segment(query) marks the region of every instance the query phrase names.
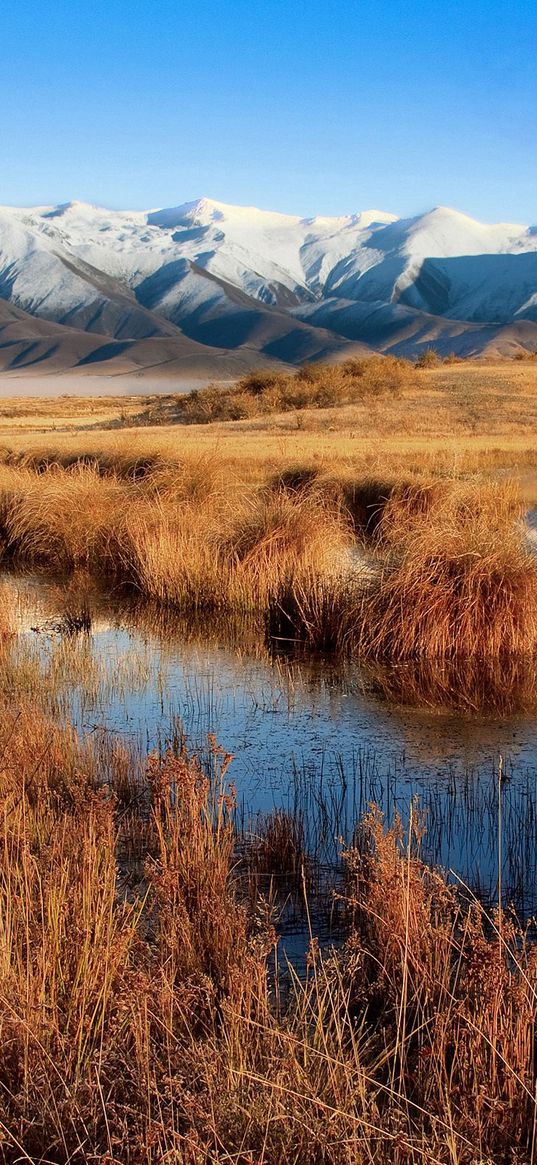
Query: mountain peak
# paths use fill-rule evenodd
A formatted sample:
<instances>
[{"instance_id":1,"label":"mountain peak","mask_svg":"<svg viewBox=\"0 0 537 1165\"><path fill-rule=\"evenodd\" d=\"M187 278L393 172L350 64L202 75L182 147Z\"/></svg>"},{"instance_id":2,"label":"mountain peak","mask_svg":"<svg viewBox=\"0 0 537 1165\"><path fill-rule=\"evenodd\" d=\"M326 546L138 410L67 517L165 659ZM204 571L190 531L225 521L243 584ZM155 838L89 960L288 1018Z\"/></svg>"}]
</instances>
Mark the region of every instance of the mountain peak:
<instances>
[{"instance_id":1,"label":"mountain peak","mask_svg":"<svg viewBox=\"0 0 537 1165\"><path fill-rule=\"evenodd\" d=\"M59 204L49 209L43 215L44 218L52 219L62 217L73 211L79 212L82 211L95 211L97 208L92 204L77 200L72 200Z\"/></svg>"},{"instance_id":2,"label":"mountain peak","mask_svg":"<svg viewBox=\"0 0 537 1165\"><path fill-rule=\"evenodd\" d=\"M482 223L443 204L405 220L376 208L338 216L299 217L249 206L236 206L205 196L171 207L146 211L108 210L78 200L31 208L0 208L0 294L15 308L82 332L131 341L159 337L163 348L183 336L196 345L234 353L243 365L277 359L287 364L344 352L353 342L372 344L384 351L418 351L425 334L443 350L463 351L465 345L486 346L491 330L508 325L537 348L537 230L522 225Z\"/></svg>"}]
</instances>

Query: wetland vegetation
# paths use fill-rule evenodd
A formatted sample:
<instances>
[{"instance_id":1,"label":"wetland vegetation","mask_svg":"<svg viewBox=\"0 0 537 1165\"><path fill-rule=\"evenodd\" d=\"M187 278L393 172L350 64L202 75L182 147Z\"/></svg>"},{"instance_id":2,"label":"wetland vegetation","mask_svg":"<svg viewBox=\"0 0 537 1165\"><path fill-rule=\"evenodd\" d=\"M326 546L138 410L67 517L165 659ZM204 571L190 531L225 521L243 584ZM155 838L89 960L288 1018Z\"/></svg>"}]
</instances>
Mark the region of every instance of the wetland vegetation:
<instances>
[{"instance_id":1,"label":"wetland vegetation","mask_svg":"<svg viewBox=\"0 0 537 1165\"><path fill-rule=\"evenodd\" d=\"M2 723L2 769L0 986L2 1034L2 1154L5 1161L253 1161L340 1162L381 1160L474 1161L476 1142L485 1158L530 1160L534 1134L534 1033L537 948L506 910L486 911L475 895L450 883L419 856L423 822L417 810L411 814L407 837L397 819L389 829L377 809L360 818L331 891L340 926L338 948L319 947L314 893L319 870L307 849L299 818L280 811L258 820L255 833L239 831L227 756L212 740L207 769L180 749L151 755L144 767L115 741L94 741L22 707ZM301 907L309 938L302 975L277 954L277 932L291 898Z\"/></svg>"},{"instance_id":2,"label":"wetland vegetation","mask_svg":"<svg viewBox=\"0 0 537 1165\"><path fill-rule=\"evenodd\" d=\"M0 1160L77 1165L90 1161L193 1165L297 1165L534 1163L536 1142L535 1026L537 1017L536 848L537 563L527 513L535 461L531 436L508 426L497 436L498 409L514 419L514 402L497 403L486 435L481 411L455 457L449 443L466 423L455 395L438 377L461 377L460 365L410 369L395 361L403 379L376 392L377 447L345 432L357 400L338 405L340 429L321 438L310 417L331 410L326 401L292 401L303 422L282 438L291 411L240 420L183 426L50 434L11 432L0 462L1 623L0 646L0 1089ZM429 391L444 398L432 437L430 416L396 443L392 424ZM309 370L269 391L326 391ZM531 381L530 360L512 373ZM330 382L362 378L343 369ZM454 422L448 438L441 430L448 412Z\"/></svg>"}]
</instances>

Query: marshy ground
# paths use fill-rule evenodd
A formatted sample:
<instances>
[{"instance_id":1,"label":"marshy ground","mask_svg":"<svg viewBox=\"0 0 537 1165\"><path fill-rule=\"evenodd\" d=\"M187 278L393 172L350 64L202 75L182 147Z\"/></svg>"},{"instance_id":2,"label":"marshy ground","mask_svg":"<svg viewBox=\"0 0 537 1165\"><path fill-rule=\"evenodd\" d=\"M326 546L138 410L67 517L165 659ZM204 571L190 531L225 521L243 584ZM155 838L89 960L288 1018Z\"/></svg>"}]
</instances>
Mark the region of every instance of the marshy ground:
<instances>
[{"instance_id":1,"label":"marshy ground","mask_svg":"<svg viewBox=\"0 0 537 1165\"><path fill-rule=\"evenodd\" d=\"M535 499L537 362L434 364L422 369L387 363L239 386L225 398L239 418L201 421L195 410L223 408L214 396L136 400L105 402L11 402L4 407L0 484L2 566L0 814L0 1158L7 1162L177 1162L186 1165L354 1165L359 1162L534 1162L536 1121L537 946L534 941L536 799L533 780L537 694L537 559L523 517Z\"/></svg>"}]
</instances>

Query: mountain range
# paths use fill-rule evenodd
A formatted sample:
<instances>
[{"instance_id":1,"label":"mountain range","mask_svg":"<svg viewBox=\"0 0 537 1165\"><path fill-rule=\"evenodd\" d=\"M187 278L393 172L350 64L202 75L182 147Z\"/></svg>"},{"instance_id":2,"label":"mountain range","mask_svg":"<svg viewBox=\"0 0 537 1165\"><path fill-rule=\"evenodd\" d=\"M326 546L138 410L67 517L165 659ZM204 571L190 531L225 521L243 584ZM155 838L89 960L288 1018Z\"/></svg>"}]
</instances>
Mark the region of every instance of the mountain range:
<instances>
[{"instance_id":1,"label":"mountain range","mask_svg":"<svg viewBox=\"0 0 537 1165\"><path fill-rule=\"evenodd\" d=\"M345 216L304 218L231 205L204 198L174 208L148 211L113 211L77 202L33 208L0 207L0 371L27 376L59 373L102 374L184 385L215 379L228 380L257 365L292 366L306 361L335 360L370 350L413 356L428 347L463 355L512 355L521 349L537 350L537 228L507 223L485 225L455 210L441 207L406 220L377 210Z\"/></svg>"}]
</instances>

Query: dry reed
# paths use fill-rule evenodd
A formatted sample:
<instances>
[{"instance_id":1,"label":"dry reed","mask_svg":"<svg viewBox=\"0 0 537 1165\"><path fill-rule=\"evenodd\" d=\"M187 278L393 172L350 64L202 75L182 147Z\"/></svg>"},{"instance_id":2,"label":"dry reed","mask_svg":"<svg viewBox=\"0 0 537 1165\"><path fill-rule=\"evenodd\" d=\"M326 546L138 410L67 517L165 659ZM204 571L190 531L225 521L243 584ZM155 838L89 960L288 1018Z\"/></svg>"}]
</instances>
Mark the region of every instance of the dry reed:
<instances>
[{"instance_id":1,"label":"dry reed","mask_svg":"<svg viewBox=\"0 0 537 1165\"><path fill-rule=\"evenodd\" d=\"M537 647L537 560L527 546L510 483L479 485L462 483L447 489L435 506L429 501L427 513L398 526L391 511L390 520L394 550L377 583L363 601L360 649L371 656L401 659L413 657L434 658L452 656L498 657L510 653L533 653Z\"/></svg>"},{"instance_id":2,"label":"dry reed","mask_svg":"<svg viewBox=\"0 0 537 1165\"><path fill-rule=\"evenodd\" d=\"M293 975L285 999L275 990L270 965L275 935L265 928L263 899L244 893L227 771L229 760L212 742L213 771L209 776L183 754L150 759L140 795L128 781L128 757L110 750L100 753L26 709L13 715L4 709L0 735L0 979L1 1081L0 1158L8 1165L21 1161L81 1165L89 1161L157 1163L174 1160L189 1165L262 1165L404 1161L471 1165L477 1158L496 1163L531 1163L535 1132L534 1032L537 1015L537 950L504 913L491 917L418 859L421 823L414 812L408 839L397 825L387 830L375 810L360 823L347 863L346 907L352 930L339 953L320 953L313 933L305 979ZM274 872L306 861L300 827L282 819L268 824L259 867Z\"/></svg>"},{"instance_id":3,"label":"dry reed","mask_svg":"<svg viewBox=\"0 0 537 1165\"><path fill-rule=\"evenodd\" d=\"M111 578L177 610L266 611L280 638L303 638L313 647L394 659L529 654L537 647L537 562L525 542L519 499L510 481L404 479L384 480L331 474L300 466L250 486L202 458L191 458L175 465L159 464L138 481L102 474L94 467L50 468L40 473L4 467L0 495L0 527L4 553L21 562L37 563L56 570L87 568L97 577Z\"/></svg>"}]
</instances>

